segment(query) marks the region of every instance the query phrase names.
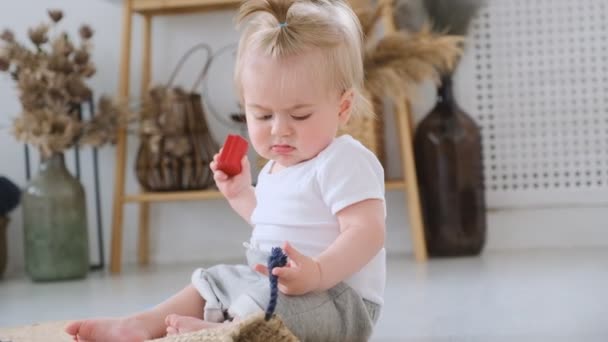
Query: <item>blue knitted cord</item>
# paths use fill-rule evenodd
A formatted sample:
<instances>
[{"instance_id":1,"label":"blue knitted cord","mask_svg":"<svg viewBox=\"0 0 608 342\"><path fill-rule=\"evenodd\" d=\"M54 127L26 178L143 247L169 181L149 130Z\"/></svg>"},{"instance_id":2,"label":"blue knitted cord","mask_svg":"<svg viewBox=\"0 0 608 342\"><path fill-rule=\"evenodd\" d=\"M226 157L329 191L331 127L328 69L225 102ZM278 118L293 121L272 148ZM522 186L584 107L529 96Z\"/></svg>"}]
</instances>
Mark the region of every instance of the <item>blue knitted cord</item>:
<instances>
[{"instance_id":1,"label":"blue knitted cord","mask_svg":"<svg viewBox=\"0 0 608 342\"><path fill-rule=\"evenodd\" d=\"M268 260L268 268L270 284L270 300L266 310L265 319L267 322L272 316L276 307L278 295L278 276L272 275L272 271L274 267L284 267L287 263L287 256L280 247L272 247L271 254Z\"/></svg>"}]
</instances>

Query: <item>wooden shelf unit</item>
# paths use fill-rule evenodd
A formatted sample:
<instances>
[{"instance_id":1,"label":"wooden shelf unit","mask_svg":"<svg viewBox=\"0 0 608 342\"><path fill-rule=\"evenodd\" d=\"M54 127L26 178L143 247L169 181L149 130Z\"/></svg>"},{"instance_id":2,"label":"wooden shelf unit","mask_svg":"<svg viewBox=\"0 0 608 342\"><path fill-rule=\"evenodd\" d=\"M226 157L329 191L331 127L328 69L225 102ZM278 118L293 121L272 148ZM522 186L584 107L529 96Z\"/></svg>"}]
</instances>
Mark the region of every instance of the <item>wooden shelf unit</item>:
<instances>
[{"instance_id":1,"label":"wooden shelf unit","mask_svg":"<svg viewBox=\"0 0 608 342\"><path fill-rule=\"evenodd\" d=\"M173 192L141 192L134 194L126 194L125 189L126 157L127 135L126 130L122 129L118 132L116 151L115 180L112 221L110 271L113 275L120 273L122 264L122 250L124 206L129 203L139 203L138 242L138 261L141 266L149 263L149 206L151 202L189 201L198 200L222 199L221 193L216 190ZM142 95L150 85L151 75L152 20L155 16L174 15L223 9L237 9L241 0L123 0L122 33L118 95L125 99L129 98L133 15L143 16L141 76L141 85ZM409 104L404 100L395 104L395 115L401 149L401 156L405 179L386 181L386 190L400 190L405 192L409 215L415 259L421 262L427 259L423 225L414 163L413 146L413 127ZM395 29L392 20L392 11L389 2L385 2L384 23L387 33Z\"/></svg>"},{"instance_id":2,"label":"wooden shelf unit","mask_svg":"<svg viewBox=\"0 0 608 342\"><path fill-rule=\"evenodd\" d=\"M221 9L233 9L238 7L242 0L132 0L132 12L144 15L152 15L156 16L161 15L172 15L186 13L202 12Z\"/></svg>"}]
</instances>

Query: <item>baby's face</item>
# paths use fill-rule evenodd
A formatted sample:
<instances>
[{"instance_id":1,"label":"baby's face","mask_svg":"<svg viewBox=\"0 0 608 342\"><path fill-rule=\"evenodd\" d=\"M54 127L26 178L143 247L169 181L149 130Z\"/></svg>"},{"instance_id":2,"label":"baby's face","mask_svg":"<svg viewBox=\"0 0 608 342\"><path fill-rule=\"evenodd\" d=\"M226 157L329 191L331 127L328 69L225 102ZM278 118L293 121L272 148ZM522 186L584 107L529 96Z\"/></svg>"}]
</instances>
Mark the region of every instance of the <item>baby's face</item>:
<instances>
[{"instance_id":1,"label":"baby's face","mask_svg":"<svg viewBox=\"0 0 608 342\"><path fill-rule=\"evenodd\" d=\"M299 56L289 57L279 61L265 56L251 54L244 64L242 72L242 92L251 142L256 152L265 158L276 161L279 167L288 167L310 159L327 147L335 136L339 125L346 122L348 118L350 99L339 91L328 86L319 69L321 55L311 52Z\"/></svg>"}]
</instances>

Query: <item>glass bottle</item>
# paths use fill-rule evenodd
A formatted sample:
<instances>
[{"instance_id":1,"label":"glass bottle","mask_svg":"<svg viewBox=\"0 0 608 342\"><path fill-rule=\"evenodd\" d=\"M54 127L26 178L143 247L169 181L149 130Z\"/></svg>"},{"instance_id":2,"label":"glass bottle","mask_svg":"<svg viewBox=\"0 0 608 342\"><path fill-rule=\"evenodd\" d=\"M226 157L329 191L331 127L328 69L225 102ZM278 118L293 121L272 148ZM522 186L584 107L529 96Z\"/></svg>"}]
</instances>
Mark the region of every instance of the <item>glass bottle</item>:
<instances>
[{"instance_id":1,"label":"glass bottle","mask_svg":"<svg viewBox=\"0 0 608 342\"><path fill-rule=\"evenodd\" d=\"M486 237L486 209L483 183L481 137L479 128L471 117L458 106L453 95L451 78L449 75L442 78L442 84L439 89L436 106L420 123L415 134L414 144L416 163L425 227L425 237L428 251L430 256L450 256L475 255L480 253L484 245Z\"/></svg>"},{"instance_id":2,"label":"glass bottle","mask_svg":"<svg viewBox=\"0 0 608 342\"><path fill-rule=\"evenodd\" d=\"M51 156L42 160L37 174L25 187L22 198L24 230L25 258L26 270L33 281L45 281L82 278L86 276L89 268L89 254L85 191L81 183L67 170L62 153L56 153Z\"/></svg>"}]
</instances>

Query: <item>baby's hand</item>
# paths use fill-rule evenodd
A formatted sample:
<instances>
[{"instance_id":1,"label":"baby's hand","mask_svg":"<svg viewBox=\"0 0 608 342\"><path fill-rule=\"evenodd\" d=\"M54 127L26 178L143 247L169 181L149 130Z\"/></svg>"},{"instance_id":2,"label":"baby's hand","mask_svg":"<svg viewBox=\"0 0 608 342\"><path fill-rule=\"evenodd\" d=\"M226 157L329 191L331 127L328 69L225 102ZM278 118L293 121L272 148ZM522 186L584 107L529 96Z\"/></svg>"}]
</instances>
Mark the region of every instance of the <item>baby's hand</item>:
<instances>
[{"instance_id":1,"label":"baby's hand","mask_svg":"<svg viewBox=\"0 0 608 342\"><path fill-rule=\"evenodd\" d=\"M317 261L312 258L302 254L286 242L282 248L289 258L288 264L284 267L277 267L273 269L272 273L278 277L278 287L281 292L287 295L301 295L318 289L321 283L321 271L320 266ZM268 275L268 270L266 266L257 263L253 269L263 274Z\"/></svg>"},{"instance_id":2,"label":"baby's hand","mask_svg":"<svg viewBox=\"0 0 608 342\"><path fill-rule=\"evenodd\" d=\"M214 179L219 190L229 200L238 196L244 190L251 186L252 182L252 179L249 161L246 155L241 159L241 172L231 177L222 171L218 169L218 158L222 151L221 149L216 155L215 153L213 160L210 164L210 167L214 174Z\"/></svg>"}]
</instances>

